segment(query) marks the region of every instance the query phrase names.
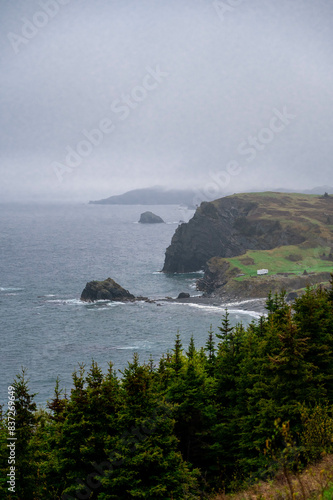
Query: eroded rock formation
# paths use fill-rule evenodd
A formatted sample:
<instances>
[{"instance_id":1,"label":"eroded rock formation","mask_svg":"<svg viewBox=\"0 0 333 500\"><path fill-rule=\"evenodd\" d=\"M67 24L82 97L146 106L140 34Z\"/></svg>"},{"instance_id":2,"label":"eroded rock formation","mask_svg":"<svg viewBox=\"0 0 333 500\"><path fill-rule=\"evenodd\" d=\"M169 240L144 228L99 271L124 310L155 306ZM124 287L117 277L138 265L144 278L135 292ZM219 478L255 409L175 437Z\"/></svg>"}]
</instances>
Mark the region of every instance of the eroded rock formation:
<instances>
[{"instance_id":1,"label":"eroded rock formation","mask_svg":"<svg viewBox=\"0 0 333 500\"><path fill-rule=\"evenodd\" d=\"M135 300L135 296L133 295L127 290L122 287L111 278L107 278L106 280L102 281L92 281L87 283L81 295L81 300L87 302L94 302L99 300L122 301L131 301Z\"/></svg>"}]
</instances>

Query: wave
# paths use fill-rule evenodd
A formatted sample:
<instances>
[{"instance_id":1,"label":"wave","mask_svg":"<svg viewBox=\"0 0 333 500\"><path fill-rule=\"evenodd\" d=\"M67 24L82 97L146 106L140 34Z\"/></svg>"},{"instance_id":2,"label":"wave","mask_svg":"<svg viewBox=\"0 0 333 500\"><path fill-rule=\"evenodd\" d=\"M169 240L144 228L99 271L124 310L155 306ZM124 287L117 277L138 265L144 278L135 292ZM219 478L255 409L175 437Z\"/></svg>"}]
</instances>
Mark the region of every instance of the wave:
<instances>
[{"instance_id":1,"label":"wave","mask_svg":"<svg viewBox=\"0 0 333 500\"><path fill-rule=\"evenodd\" d=\"M203 304L199 304L187 302L172 302L167 304L171 304L182 306L186 306L195 308L200 309L204 311L218 313L223 314L228 305L226 304L222 304L218 306L217 305ZM238 315L250 316L256 319L260 319L264 314L256 311L241 309L230 309L228 306L228 312L236 316L236 320Z\"/></svg>"},{"instance_id":2,"label":"wave","mask_svg":"<svg viewBox=\"0 0 333 500\"><path fill-rule=\"evenodd\" d=\"M117 305L122 305L126 304L125 302L105 300L100 300L93 302L88 302L80 301L82 300L75 298L76 299L71 298L73 299L50 299L45 301L48 303L62 305L66 305L83 306L87 307L91 309L98 309L100 310L105 309L108 307L113 307Z\"/></svg>"},{"instance_id":3,"label":"wave","mask_svg":"<svg viewBox=\"0 0 333 500\"><path fill-rule=\"evenodd\" d=\"M50 303L64 305L85 305L85 303L78 299L49 299L51 300L46 300L47 303Z\"/></svg>"},{"instance_id":4,"label":"wave","mask_svg":"<svg viewBox=\"0 0 333 500\"><path fill-rule=\"evenodd\" d=\"M23 288L9 287L0 287L0 292L4 292L21 291L25 290Z\"/></svg>"},{"instance_id":5,"label":"wave","mask_svg":"<svg viewBox=\"0 0 333 500\"><path fill-rule=\"evenodd\" d=\"M147 349L151 348L155 346L155 342L148 341L146 340L142 340L133 345L127 346L116 346L115 349L118 350L131 350L138 349L136 350L143 349Z\"/></svg>"},{"instance_id":6,"label":"wave","mask_svg":"<svg viewBox=\"0 0 333 500\"><path fill-rule=\"evenodd\" d=\"M187 305L209 311L221 312L225 310L228 306L226 304L222 304L219 306L198 304L188 303ZM238 315L246 315L259 319L263 314L256 311L247 310L243 309L229 309L228 307L228 312L237 316Z\"/></svg>"},{"instance_id":7,"label":"wave","mask_svg":"<svg viewBox=\"0 0 333 500\"><path fill-rule=\"evenodd\" d=\"M234 306L236 306L246 304L253 302L257 303L259 299L247 299L247 300L232 302L224 304L225 307Z\"/></svg>"}]
</instances>

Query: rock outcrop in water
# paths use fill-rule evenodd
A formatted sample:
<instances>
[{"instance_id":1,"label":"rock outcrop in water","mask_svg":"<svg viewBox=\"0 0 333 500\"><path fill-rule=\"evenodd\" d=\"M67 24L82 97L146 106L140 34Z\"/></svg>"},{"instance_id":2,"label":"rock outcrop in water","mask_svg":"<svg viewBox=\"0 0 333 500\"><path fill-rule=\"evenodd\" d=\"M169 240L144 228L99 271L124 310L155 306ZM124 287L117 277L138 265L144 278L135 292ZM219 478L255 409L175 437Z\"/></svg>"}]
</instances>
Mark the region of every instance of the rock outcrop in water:
<instances>
[{"instance_id":1,"label":"rock outcrop in water","mask_svg":"<svg viewBox=\"0 0 333 500\"><path fill-rule=\"evenodd\" d=\"M140 217L139 223L151 224L156 223L164 223L163 219L157 215L149 211L145 211L147 212L142 213Z\"/></svg>"},{"instance_id":2,"label":"rock outcrop in water","mask_svg":"<svg viewBox=\"0 0 333 500\"><path fill-rule=\"evenodd\" d=\"M131 294L128 290L126 290L117 283L111 278L107 278L106 280L102 281L92 281L87 283L81 295L81 300L87 302L93 302L99 300L122 301L135 301L135 296Z\"/></svg>"},{"instance_id":3,"label":"rock outcrop in water","mask_svg":"<svg viewBox=\"0 0 333 500\"><path fill-rule=\"evenodd\" d=\"M281 224L281 215L287 215L281 211L284 199L289 201L290 196L282 193L271 193L272 197L253 194L235 195L219 199L212 202L203 202L189 222L178 227L166 252L163 271L167 273L181 273L192 272L204 269L207 261L213 257L231 257L240 255L251 249L258 250L267 250L283 245L296 245L301 243L306 239L304 233L299 228L292 224ZM277 200L277 204L272 202Z\"/></svg>"}]
</instances>

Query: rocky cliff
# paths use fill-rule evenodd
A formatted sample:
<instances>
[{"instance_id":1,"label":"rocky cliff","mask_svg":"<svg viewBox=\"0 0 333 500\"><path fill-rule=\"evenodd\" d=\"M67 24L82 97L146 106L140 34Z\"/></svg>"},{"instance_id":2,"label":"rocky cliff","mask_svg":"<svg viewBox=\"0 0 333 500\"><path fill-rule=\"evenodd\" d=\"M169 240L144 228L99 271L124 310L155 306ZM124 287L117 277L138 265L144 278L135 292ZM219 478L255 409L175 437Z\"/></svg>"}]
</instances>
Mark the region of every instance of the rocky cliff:
<instances>
[{"instance_id":1,"label":"rocky cliff","mask_svg":"<svg viewBox=\"0 0 333 500\"><path fill-rule=\"evenodd\" d=\"M240 255L251 249L258 250L267 250L283 245L296 245L304 242L310 229L315 233L317 222L309 219L307 212L311 212L311 218L314 211L319 218L323 217L323 207L325 213L329 211L333 223L333 198L321 199L315 211L312 200L320 198L307 195L291 195L283 193L246 193L248 194L235 195L219 199L212 202L203 202L189 222L178 227L166 252L163 271L167 273L183 273L197 271L205 268L206 261L215 256L222 257L231 257Z\"/></svg>"}]
</instances>

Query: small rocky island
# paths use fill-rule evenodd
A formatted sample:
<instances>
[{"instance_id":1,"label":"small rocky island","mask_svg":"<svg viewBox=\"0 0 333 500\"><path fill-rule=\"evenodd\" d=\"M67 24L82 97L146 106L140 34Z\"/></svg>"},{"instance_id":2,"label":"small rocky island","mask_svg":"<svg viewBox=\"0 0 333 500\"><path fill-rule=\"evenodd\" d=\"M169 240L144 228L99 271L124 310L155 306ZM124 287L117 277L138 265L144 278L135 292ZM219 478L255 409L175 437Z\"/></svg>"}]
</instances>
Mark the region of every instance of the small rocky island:
<instances>
[{"instance_id":1,"label":"small rocky island","mask_svg":"<svg viewBox=\"0 0 333 500\"><path fill-rule=\"evenodd\" d=\"M88 302L94 302L99 300L122 301L133 301L137 298L127 290L122 287L111 278L107 278L106 280L102 281L92 281L87 283L81 295L81 301Z\"/></svg>"},{"instance_id":2,"label":"small rocky island","mask_svg":"<svg viewBox=\"0 0 333 500\"><path fill-rule=\"evenodd\" d=\"M106 280L100 281L92 281L87 283L81 294L80 301L91 303L102 300L110 301L127 302L144 301L148 303L153 303L157 305L162 305L158 303L162 299L153 299L143 296L135 296L125 289L111 278L107 278ZM190 294L181 292L176 299L167 296L164 300L176 301L180 299L184 300L190 298Z\"/></svg>"},{"instance_id":3,"label":"small rocky island","mask_svg":"<svg viewBox=\"0 0 333 500\"><path fill-rule=\"evenodd\" d=\"M151 224L156 223L164 223L164 221L162 218L155 214L149 211L145 211L147 212L142 213L140 217L139 223Z\"/></svg>"}]
</instances>

